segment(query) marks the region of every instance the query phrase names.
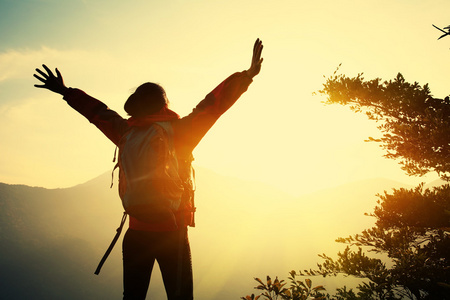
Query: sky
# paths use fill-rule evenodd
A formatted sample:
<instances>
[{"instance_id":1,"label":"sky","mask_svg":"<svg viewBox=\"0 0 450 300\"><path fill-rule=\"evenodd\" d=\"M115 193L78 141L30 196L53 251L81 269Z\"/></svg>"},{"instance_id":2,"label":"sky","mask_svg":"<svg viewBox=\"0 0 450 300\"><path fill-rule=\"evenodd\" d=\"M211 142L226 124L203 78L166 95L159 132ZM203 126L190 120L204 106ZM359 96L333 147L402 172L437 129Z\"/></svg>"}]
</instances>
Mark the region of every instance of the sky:
<instances>
[{"instance_id":1,"label":"sky","mask_svg":"<svg viewBox=\"0 0 450 300\"><path fill-rule=\"evenodd\" d=\"M125 117L122 105L132 91L143 82L151 81L159 83L165 88L173 110L184 116L217 85L232 73L247 69L250 65L253 42L259 37L264 43L262 70L242 97L215 125L195 150L195 164L228 176L267 183L293 195L298 195L358 180L381 177L411 184L432 181L438 177L433 174L420 178L406 176L396 161L383 158L384 151L376 144L364 142L369 136L381 136L374 123L342 106L322 104L324 97L314 94L342 62L339 72L351 76L363 72L366 79L376 78L391 79L400 71L409 82L429 83L433 96L442 98L450 94L446 75L450 67L450 37L436 40L442 34L431 25L449 26L450 1L317 1L281 0L273 1L251 0L134 1L98 0L0 0L0 141L0 182L55 188L69 187L89 180L113 168L114 145L85 119L72 110L58 94L32 87L39 82L33 77L34 69L44 64L60 70L67 86L79 88L100 100Z\"/></svg>"}]
</instances>

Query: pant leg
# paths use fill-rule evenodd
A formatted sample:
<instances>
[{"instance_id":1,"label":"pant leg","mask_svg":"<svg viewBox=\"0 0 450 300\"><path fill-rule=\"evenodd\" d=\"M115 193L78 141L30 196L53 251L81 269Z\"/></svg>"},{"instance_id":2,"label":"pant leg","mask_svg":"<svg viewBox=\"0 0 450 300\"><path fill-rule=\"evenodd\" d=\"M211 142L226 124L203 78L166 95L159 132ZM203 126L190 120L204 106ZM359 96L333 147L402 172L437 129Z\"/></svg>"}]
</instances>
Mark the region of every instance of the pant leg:
<instances>
[{"instance_id":1,"label":"pant leg","mask_svg":"<svg viewBox=\"0 0 450 300\"><path fill-rule=\"evenodd\" d=\"M182 228L181 230L169 232L168 231L163 243L162 251L157 253L156 258L160 267L168 299L169 300L193 300L193 283L192 268L191 255L187 232L187 228Z\"/></svg>"},{"instance_id":2,"label":"pant leg","mask_svg":"<svg viewBox=\"0 0 450 300\"><path fill-rule=\"evenodd\" d=\"M152 250L152 237L147 234L147 232L139 231L128 229L123 240L123 281L124 291L123 300L145 300L155 259L155 255Z\"/></svg>"}]
</instances>

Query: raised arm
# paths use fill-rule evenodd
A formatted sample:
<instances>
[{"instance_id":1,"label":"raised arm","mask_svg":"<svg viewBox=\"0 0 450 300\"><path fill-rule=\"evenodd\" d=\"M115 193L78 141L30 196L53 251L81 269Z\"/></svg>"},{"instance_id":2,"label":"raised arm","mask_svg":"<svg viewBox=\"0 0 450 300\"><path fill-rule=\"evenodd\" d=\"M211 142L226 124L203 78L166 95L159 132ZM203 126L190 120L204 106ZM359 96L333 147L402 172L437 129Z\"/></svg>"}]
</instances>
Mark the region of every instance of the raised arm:
<instances>
[{"instance_id":1,"label":"raised arm","mask_svg":"<svg viewBox=\"0 0 450 300\"><path fill-rule=\"evenodd\" d=\"M257 75L258 75L261 69L261 65L263 61L263 57L262 59L261 56L263 48L262 41L258 38L255 42L253 49L253 54L250 68L247 71L248 76L252 78Z\"/></svg>"},{"instance_id":2,"label":"raised arm","mask_svg":"<svg viewBox=\"0 0 450 300\"><path fill-rule=\"evenodd\" d=\"M65 85L62 76L57 68L55 70L57 76L55 76L51 70L50 70L45 64L41 66L46 70L47 74L39 69L37 68L36 67L36 72L40 74L41 76L34 74L33 76L37 79L43 83L43 84L39 85L37 84L33 85L38 88L44 88L59 94L63 95L67 92L68 88Z\"/></svg>"},{"instance_id":3,"label":"raised arm","mask_svg":"<svg viewBox=\"0 0 450 300\"><path fill-rule=\"evenodd\" d=\"M174 123L174 128L177 139L179 143L177 149L184 153L188 153L193 150L208 131L220 117L224 113L231 107L248 88L252 81L253 77L260 73L262 61L261 55L263 47L261 40L257 39L253 48L253 54L250 69L233 74L221 83L200 102L189 115Z\"/></svg>"},{"instance_id":4,"label":"raised arm","mask_svg":"<svg viewBox=\"0 0 450 300\"><path fill-rule=\"evenodd\" d=\"M63 99L75 110L85 117L106 135L113 143L117 145L124 132L129 129L126 120L124 119L114 111L109 109L104 103L88 95L79 89L69 88L65 86L62 76L58 69L55 69L56 77L53 73L46 65L42 65L46 73L37 68L36 71L40 75L34 74L33 76L44 84L34 85L35 87L47 89L56 93L63 95Z\"/></svg>"}]
</instances>

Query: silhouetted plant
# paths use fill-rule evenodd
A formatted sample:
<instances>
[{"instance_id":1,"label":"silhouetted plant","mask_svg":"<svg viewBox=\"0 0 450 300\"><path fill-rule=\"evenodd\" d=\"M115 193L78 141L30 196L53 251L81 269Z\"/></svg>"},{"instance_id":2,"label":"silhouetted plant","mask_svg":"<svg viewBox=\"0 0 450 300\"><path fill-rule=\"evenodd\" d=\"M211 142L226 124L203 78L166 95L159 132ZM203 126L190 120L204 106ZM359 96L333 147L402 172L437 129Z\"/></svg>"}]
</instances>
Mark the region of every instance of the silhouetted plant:
<instances>
[{"instance_id":1,"label":"silhouetted plant","mask_svg":"<svg viewBox=\"0 0 450 300\"><path fill-rule=\"evenodd\" d=\"M446 184L432 189L424 189L424 184L412 189L394 189L392 193L378 194L378 205L370 216L376 217L376 226L348 238L340 238L336 241L358 247L358 252L353 251L348 247L343 253L339 253L336 261L325 255L320 256L326 261L319 265L319 273L325 276L330 274L343 273L371 280L359 286L360 296L381 299L445 299L450 293L448 288L450 275L450 185ZM444 180L450 180L450 100L448 96L443 99L434 98L427 84L421 87L417 82L411 84L399 73L395 79L382 82L379 78L366 81L361 74L353 78L334 73L326 82L320 93L327 96L327 104L336 103L349 106L353 111L366 113L369 119L382 122L378 127L384 136L378 139L369 137L369 141L380 142L383 148L387 150L386 158L399 159L403 169L410 175L423 175L433 170ZM385 254L391 261L393 265L389 268L378 259L371 259L364 255L361 247L365 247L374 252Z\"/></svg>"},{"instance_id":2,"label":"silhouetted plant","mask_svg":"<svg viewBox=\"0 0 450 300\"><path fill-rule=\"evenodd\" d=\"M413 189L394 189L393 194L377 195L380 199L377 206L371 215L377 219L375 227L365 230L360 234L336 240L358 247L358 252L351 251L349 247L342 253L338 254L339 258L335 261L326 255L321 256L326 262L318 265L320 274L325 275L334 275L342 273L370 279L370 283L362 284L359 289L367 294L375 293L379 299L426 299L446 299L442 297L450 293L450 289L444 287L449 284L450 272L450 186L446 184L432 189L424 189L422 184ZM393 264L389 269L378 259L367 258L362 251L362 246L369 247L368 251L385 254Z\"/></svg>"},{"instance_id":3,"label":"silhouetted plant","mask_svg":"<svg viewBox=\"0 0 450 300\"><path fill-rule=\"evenodd\" d=\"M412 84L406 81L400 72L393 80L383 81L379 78L371 80L365 80L362 73L352 78L343 75L337 75L336 73L328 78L319 93L327 96L326 104L335 104L348 105L350 109L356 112L364 112L370 120L382 121L378 127L383 134L381 138L369 137L369 141L380 142L383 148L387 150L385 157L392 159L399 159L403 169L410 175L423 175L431 171L435 171L444 179L448 179L450 172L450 149L449 145L450 133L450 100L448 96L443 99L433 97L427 83L422 87L416 81Z\"/></svg>"},{"instance_id":4,"label":"silhouetted plant","mask_svg":"<svg viewBox=\"0 0 450 300\"><path fill-rule=\"evenodd\" d=\"M336 240L350 245L342 252L338 253L338 259L334 260L325 254L319 256L325 261L318 265L318 270L305 271L304 275L335 275L339 273L370 279L358 286L358 295L347 295L342 299L352 299L356 296L365 299L446 299L450 293L449 285L450 271L450 186L447 184L426 190L422 184L413 189L394 189L392 193L378 194L378 205L370 216L377 218L375 227L365 230L360 234ZM387 151L386 158L401 159L402 168L410 175L423 175L433 170L445 180L450 180L450 101L448 96L443 99L433 98L428 85L421 86L416 82L410 85L399 72L394 80L381 82L379 78L366 82L361 74L354 78L333 74L326 82L320 93L327 95L327 104L336 103L349 106L355 112L365 112L369 119L382 122L378 127L384 136L378 139L369 137L369 141L380 142ZM380 259L370 258L362 251L362 246L370 252L383 254L389 258L392 266L388 267ZM351 250L352 246L358 247L357 251Z\"/></svg>"},{"instance_id":5,"label":"silhouetted plant","mask_svg":"<svg viewBox=\"0 0 450 300\"><path fill-rule=\"evenodd\" d=\"M241 297L241 299L246 300L258 300L261 296L268 300L275 300L279 299L288 300L300 300L313 299L317 300L322 299L328 299L328 296L326 296L320 291L325 291L325 287L321 286L312 287L312 281L306 278L304 284L302 281L296 280L296 276L300 275L295 272L291 270L289 278L291 285L285 288L286 284L283 280L278 280L277 276L273 281L268 275L265 283L259 277L254 279L260 284L254 289L258 289L263 291L261 295L255 296L253 293L251 296Z\"/></svg>"},{"instance_id":6,"label":"silhouetted plant","mask_svg":"<svg viewBox=\"0 0 450 300\"><path fill-rule=\"evenodd\" d=\"M450 299L450 187L448 183L431 189L425 189L423 183L412 189L393 189L393 193L378 194L378 203L373 213L368 215L376 218L375 226L362 232L346 238L340 238L336 241L348 244L347 248L334 259L325 254L319 255L323 260L316 270L306 270L298 274L305 276L335 276L339 274L349 275L369 280L359 284L357 293L344 287L338 289L332 299ZM378 127L383 134L381 138L369 137L368 141L379 142L387 152L385 157L398 160L407 174L421 176L434 170L442 179L449 181L450 177L450 100L448 96L443 99L433 98L428 85L421 86L417 83L408 83L400 73L392 80L383 82L378 78L366 81L361 74L353 78L343 75L339 75L335 72L326 82L320 93L327 96L326 104L336 103L349 106L354 112L363 112L372 120L380 122ZM362 249L382 255L389 261L389 267L380 259L367 256Z\"/></svg>"}]
</instances>

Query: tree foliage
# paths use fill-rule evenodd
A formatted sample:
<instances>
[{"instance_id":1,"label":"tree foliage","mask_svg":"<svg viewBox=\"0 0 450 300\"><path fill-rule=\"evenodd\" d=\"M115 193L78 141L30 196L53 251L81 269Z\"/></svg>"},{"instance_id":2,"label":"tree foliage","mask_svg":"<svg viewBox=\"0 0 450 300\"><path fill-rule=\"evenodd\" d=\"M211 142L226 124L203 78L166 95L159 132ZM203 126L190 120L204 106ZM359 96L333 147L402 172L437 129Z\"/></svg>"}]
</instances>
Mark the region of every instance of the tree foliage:
<instances>
[{"instance_id":1,"label":"tree foliage","mask_svg":"<svg viewBox=\"0 0 450 300\"><path fill-rule=\"evenodd\" d=\"M450 295L449 285L450 281L450 186L446 184L432 189L424 189L422 184L413 189L394 189L392 194L379 195L378 205L371 216L376 218L375 226L358 234L344 238L338 238L338 242L350 244L345 251L338 253L338 259L334 259L324 254L320 255L324 260L323 264L318 264L318 270L305 271L302 275L320 275L327 276L341 273L371 280L359 286L359 296L363 298L376 299L447 299L445 295ZM389 268L381 259L369 257L363 252L363 248L370 252L382 254L389 259ZM352 250L352 246L358 247L357 251Z\"/></svg>"},{"instance_id":2,"label":"tree foliage","mask_svg":"<svg viewBox=\"0 0 450 300\"><path fill-rule=\"evenodd\" d=\"M356 293L343 287L330 299L450 299L450 186L448 183L426 190L423 184L411 189L393 189L391 193L377 194L378 202L373 212L368 215L376 219L375 226L360 233L344 238L338 238L337 242L346 243L347 247L343 252L339 252L336 260L325 254L319 255L323 260L315 270L305 270L297 274L304 276L335 276L339 274L365 279L358 287ZM355 112L363 112L372 120L379 122L378 127L382 134L381 138L369 137L369 141L379 142L386 151L387 158L400 160L403 169L410 175L423 175L432 171L438 173L443 180L450 181L450 101L448 96L443 99L434 98L427 84L422 86L416 82L411 84L399 73L393 80L383 81L378 78L368 81L360 74L352 78L335 73L327 79L320 93L328 97L325 103L347 105Z\"/></svg>"},{"instance_id":3,"label":"tree foliage","mask_svg":"<svg viewBox=\"0 0 450 300\"><path fill-rule=\"evenodd\" d=\"M266 282L258 278L254 278L259 284L254 288L262 291L261 295L249 295L240 298L244 300L257 300L263 297L262 299L271 300L303 300L312 299L316 300L329 299L326 295L322 293L326 289L322 286L312 287L312 281L309 279L305 279L304 282L296 279L298 275L295 271L291 271L290 274L289 279L291 283L287 288L285 280L280 280L276 277L273 281L270 276L267 276Z\"/></svg>"},{"instance_id":4,"label":"tree foliage","mask_svg":"<svg viewBox=\"0 0 450 300\"><path fill-rule=\"evenodd\" d=\"M336 240L349 245L344 252L338 254L337 261L323 253L324 262L318 265L318 270L305 271L306 275L335 275L339 273L370 279L359 286L358 296L364 299L450 299L450 220L450 186L447 184L427 190L422 184L412 189L393 189L393 193L378 194L378 203L371 216L376 218L375 226L358 234ZM327 95L327 104L336 103L349 106L353 111L366 113L369 119L379 121L379 128L383 135L380 139L369 137L370 141L380 142L387 151L386 157L400 160L403 169L410 175L423 175L431 171L437 172L443 180L450 180L450 98L439 99L432 96L428 85L421 86L416 82L411 84L399 73L395 79L383 82L378 78L366 82L362 74L352 78L334 73L326 82L320 93ZM389 267L380 259L367 257L363 249L388 257Z\"/></svg>"},{"instance_id":5,"label":"tree foliage","mask_svg":"<svg viewBox=\"0 0 450 300\"><path fill-rule=\"evenodd\" d=\"M370 141L380 142L382 146L387 152L385 156L392 159L399 159L403 169L410 175L423 175L431 171L435 171L444 179L449 179L450 169L450 100L448 96L442 99L432 97L428 84L421 86L418 82L408 83L400 72L393 80L383 81L379 78L371 80L365 80L362 73L352 78L343 75L339 75L335 73L328 78L319 93L328 97L325 103L330 104L335 103L349 106L354 112L363 112L372 120L380 121L379 128L384 135L380 138L369 137Z\"/></svg>"}]
</instances>

